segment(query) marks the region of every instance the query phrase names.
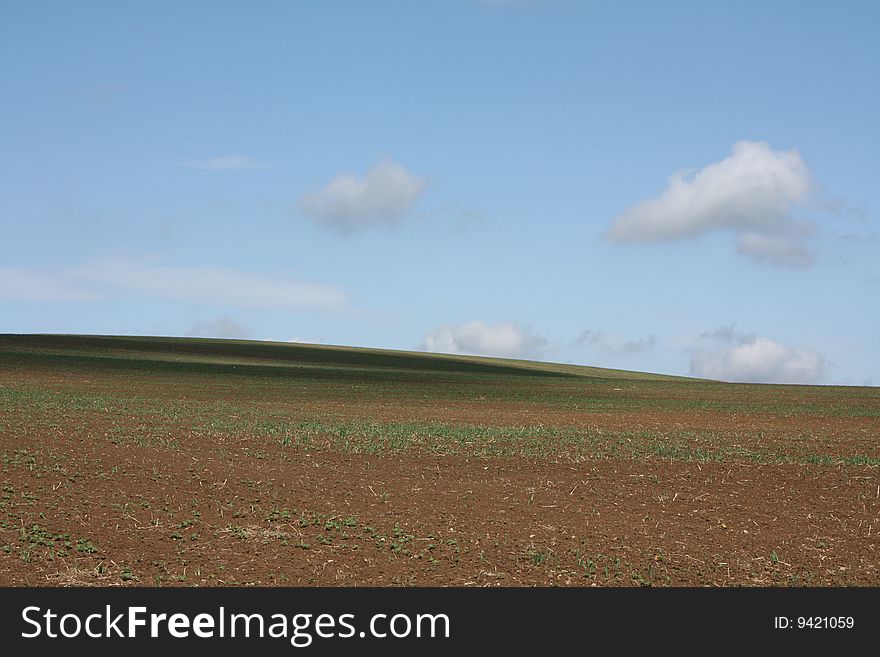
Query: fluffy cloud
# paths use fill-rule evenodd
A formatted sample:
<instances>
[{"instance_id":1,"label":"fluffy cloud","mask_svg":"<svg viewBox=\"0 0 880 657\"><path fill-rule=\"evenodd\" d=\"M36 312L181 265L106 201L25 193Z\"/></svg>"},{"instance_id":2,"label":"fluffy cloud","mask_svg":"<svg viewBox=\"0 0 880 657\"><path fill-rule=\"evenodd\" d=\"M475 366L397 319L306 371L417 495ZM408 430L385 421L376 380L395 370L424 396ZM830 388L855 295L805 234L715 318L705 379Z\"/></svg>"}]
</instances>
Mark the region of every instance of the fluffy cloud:
<instances>
[{"instance_id":1,"label":"fluffy cloud","mask_svg":"<svg viewBox=\"0 0 880 657\"><path fill-rule=\"evenodd\" d=\"M797 150L775 151L765 142L742 141L733 145L731 156L695 172L678 172L671 177L665 191L658 197L641 202L615 218L605 233L606 238L619 242L646 243L692 238L712 231L725 230L734 232L738 237L737 251L741 254L782 266L805 267L811 264L813 255L804 242L812 232L812 224L792 216L792 209L807 201L814 189L809 171Z\"/></svg>"},{"instance_id":2,"label":"fluffy cloud","mask_svg":"<svg viewBox=\"0 0 880 657\"><path fill-rule=\"evenodd\" d=\"M227 316L223 316L214 320L197 322L193 323L187 333L188 336L203 337L245 339L250 337L252 333L250 329Z\"/></svg>"},{"instance_id":3,"label":"fluffy cloud","mask_svg":"<svg viewBox=\"0 0 880 657\"><path fill-rule=\"evenodd\" d=\"M217 171L261 168L272 166L268 163L259 161L248 155L236 154L232 154L206 159L195 159L187 160L177 164L181 166L198 169Z\"/></svg>"},{"instance_id":4,"label":"fluffy cloud","mask_svg":"<svg viewBox=\"0 0 880 657\"><path fill-rule=\"evenodd\" d=\"M575 343L579 346L586 346L598 348L608 353L619 354L630 354L637 353L653 349L656 344L656 337L652 335L642 339L626 341L608 337L604 332L591 330L585 330L576 338Z\"/></svg>"},{"instance_id":5,"label":"fluffy cloud","mask_svg":"<svg viewBox=\"0 0 880 657\"><path fill-rule=\"evenodd\" d=\"M827 363L820 354L795 349L766 338L736 334L732 329L728 340L737 344L712 350L698 350L692 356L690 366L691 373L696 377L734 382L809 384L818 383L824 375ZM703 335L725 339L725 335L718 336L713 333Z\"/></svg>"},{"instance_id":6,"label":"fluffy cloud","mask_svg":"<svg viewBox=\"0 0 880 657\"><path fill-rule=\"evenodd\" d=\"M546 340L528 329L514 322L510 322L488 325L481 321L474 321L465 323L441 326L426 336L421 346L426 351L456 354L468 354L514 358L537 355L546 344Z\"/></svg>"},{"instance_id":7,"label":"fluffy cloud","mask_svg":"<svg viewBox=\"0 0 880 657\"><path fill-rule=\"evenodd\" d=\"M272 308L294 310L314 308L331 310L341 308L346 300L345 294L335 286L282 280L222 267L176 267L145 263L109 260L82 266L56 270L0 269L0 298L23 301L63 301L76 302L118 298L122 295L135 298L141 297L247 308Z\"/></svg>"},{"instance_id":8,"label":"fluffy cloud","mask_svg":"<svg viewBox=\"0 0 880 657\"><path fill-rule=\"evenodd\" d=\"M299 206L305 214L320 224L346 234L370 226L379 224L392 225L398 223L421 195L427 186L427 181L413 174L402 166L388 159L382 159L361 177L346 173L338 175L320 190L306 194L299 200Z\"/></svg>"}]
</instances>

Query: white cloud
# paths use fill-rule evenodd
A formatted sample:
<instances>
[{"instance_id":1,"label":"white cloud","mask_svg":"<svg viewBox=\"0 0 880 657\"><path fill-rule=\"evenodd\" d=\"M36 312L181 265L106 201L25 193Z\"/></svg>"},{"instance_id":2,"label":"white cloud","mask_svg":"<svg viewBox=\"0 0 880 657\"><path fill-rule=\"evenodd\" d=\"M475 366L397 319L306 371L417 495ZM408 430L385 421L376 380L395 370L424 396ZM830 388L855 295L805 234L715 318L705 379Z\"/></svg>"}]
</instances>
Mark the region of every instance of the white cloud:
<instances>
[{"instance_id":1,"label":"white cloud","mask_svg":"<svg viewBox=\"0 0 880 657\"><path fill-rule=\"evenodd\" d=\"M193 267L176 267L130 261L108 260L82 266L51 270L12 269L8 279L0 269L0 298L34 302L61 301L76 302L118 298L122 296L137 298L142 297L245 308L270 308L296 310L312 308L332 310L342 308L347 296L336 286L277 279L232 269L211 266Z\"/></svg>"},{"instance_id":2,"label":"white cloud","mask_svg":"<svg viewBox=\"0 0 880 657\"><path fill-rule=\"evenodd\" d=\"M766 338L750 336L740 336L734 333L730 339L739 343L735 345L713 350L698 350L692 356L690 366L691 373L698 377L733 382L811 384L818 383L824 375L828 363L820 354L795 349ZM712 334L704 334L713 337L717 337Z\"/></svg>"},{"instance_id":3,"label":"white cloud","mask_svg":"<svg viewBox=\"0 0 880 657\"><path fill-rule=\"evenodd\" d=\"M433 331L424 338L421 348L426 351L455 354L467 354L515 358L538 355L547 341L529 329L514 322L510 322L488 325L481 321L473 321L465 323L441 326Z\"/></svg>"},{"instance_id":4,"label":"white cloud","mask_svg":"<svg viewBox=\"0 0 880 657\"><path fill-rule=\"evenodd\" d=\"M350 233L358 229L379 224L392 225L400 222L426 188L428 181L413 174L402 166L388 159L382 159L361 178L347 173L338 175L320 190L306 194L299 200L299 206L304 213L318 223L343 233Z\"/></svg>"},{"instance_id":5,"label":"white cloud","mask_svg":"<svg viewBox=\"0 0 880 657\"><path fill-rule=\"evenodd\" d=\"M205 170L219 171L261 168L272 166L272 164L260 161L250 156L241 154L231 154L205 159L192 159L179 162L178 166L186 167Z\"/></svg>"},{"instance_id":6,"label":"white cloud","mask_svg":"<svg viewBox=\"0 0 880 657\"><path fill-rule=\"evenodd\" d=\"M642 202L616 217L604 234L606 238L619 242L646 243L692 238L712 231L727 230L738 234L738 253L783 266L805 267L812 263L812 254L804 242L813 230L810 223L792 216L793 209L807 201L815 188L809 171L797 150L775 151L765 142L742 141L733 145L731 156L695 172L678 172L671 177L667 187L660 196Z\"/></svg>"},{"instance_id":7,"label":"white cloud","mask_svg":"<svg viewBox=\"0 0 880 657\"><path fill-rule=\"evenodd\" d=\"M227 338L245 339L250 337L252 333L250 329L226 315L209 321L201 321L193 323L189 329L186 335L200 337Z\"/></svg>"}]
</instances>

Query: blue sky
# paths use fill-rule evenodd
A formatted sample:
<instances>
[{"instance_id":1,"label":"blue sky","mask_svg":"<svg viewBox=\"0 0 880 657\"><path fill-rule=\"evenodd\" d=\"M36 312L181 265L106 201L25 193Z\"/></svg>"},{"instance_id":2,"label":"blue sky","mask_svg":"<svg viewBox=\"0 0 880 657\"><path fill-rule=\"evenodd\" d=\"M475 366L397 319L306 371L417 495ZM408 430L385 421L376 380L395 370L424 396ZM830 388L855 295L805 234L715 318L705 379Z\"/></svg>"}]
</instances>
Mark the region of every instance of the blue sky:
<instances>
[{"instance_id":1,"label":"blue sky","mask_svg":"<svg viewBox=\"0 0 880 657\"><path fill-rule=\"evenodd\" d=\"M876 160L880 145L880 4L873 2L566 2L561 0L394 2L35 2L0 1L0 332L203 335L510 356L747 381L877 385L880 380L880 188Z\"/></svg>"}]
</instances>

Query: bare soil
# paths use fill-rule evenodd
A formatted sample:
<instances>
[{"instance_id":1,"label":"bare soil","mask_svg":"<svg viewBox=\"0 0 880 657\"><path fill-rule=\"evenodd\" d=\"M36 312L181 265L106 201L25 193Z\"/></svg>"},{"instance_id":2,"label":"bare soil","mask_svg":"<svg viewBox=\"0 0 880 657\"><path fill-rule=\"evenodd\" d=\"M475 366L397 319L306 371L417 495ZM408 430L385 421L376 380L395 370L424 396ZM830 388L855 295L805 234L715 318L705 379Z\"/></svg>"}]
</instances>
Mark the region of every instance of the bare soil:
<instances>
[{"instance_id":1,"label":"bare soil","mask_svg":"<svg viewBox=\"0 0 880 657\"><path fill-rule=\"evenodd\" d=\"M282 444L275 436L207 429L185 417L162 427L162 443L133 441L127 437L151 432L151 416L97 406L42 410L36 405L0 409L0 496L0 585L43 586L88 585L215 585L690 586L880 586L880 470L876 464L880 420L872 415L683 410L668 407L614 411L571 410L538 402L480 398L370 398L357 384L329 396L325 391L282 394L270 384L238 387L219 377L168 379L120 371L6 367L0 363L0 383L8 389L41 389L53 394L76 389L96 394L124 391L125 399L167 403L185 399L206 404L219 400L278 415L359 420L378 423L419 422L490 426L561 427L611 431L688 432L771 454L833 453L836 457L869 456L868 464L715 460L591 458L565 452L540 457L440 455L414 449L368 454L335 450L330 440L307 448Z\"/></svg>"},{"instance_id":2,"label":"bare soil","mask_svg":"<svg viewBox=\"0 0 880 657\"><path fill-rule=\"evenodd\" d=\"M2 448L40 455L4 470L2 480L19 523L0 532L0 543L11 547L0 559L0 583L20 585L86 584L311 585L870 585L880 585L880 506L877 467L702 462L483 458L404 453L377 456L320 450L293 450L264 441L255 457L253 437L198 436L181 430L178 449L145 447L69 437L60 429L50 435L2 436ZM46 545L35 545L24 559L22 533L34 525L92 543L97 551L58 556Z\"/></svg>"}]
</instances>

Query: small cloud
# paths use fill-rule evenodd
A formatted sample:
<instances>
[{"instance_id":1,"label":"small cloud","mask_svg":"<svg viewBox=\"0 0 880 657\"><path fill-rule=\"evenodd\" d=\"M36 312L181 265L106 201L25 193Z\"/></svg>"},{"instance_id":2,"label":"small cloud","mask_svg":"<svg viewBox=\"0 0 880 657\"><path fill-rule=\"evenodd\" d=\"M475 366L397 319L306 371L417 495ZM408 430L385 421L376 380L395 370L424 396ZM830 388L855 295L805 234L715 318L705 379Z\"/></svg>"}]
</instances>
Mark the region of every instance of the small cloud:
<instances>
[{"instance_id":1,"label":"small cloud","mask_svg":"<svg viewBox=\"0 0 880 657\"><path fill-rule=\"evenodd\" d=\"M273 166L273 164L257 160L251 156L240 154L231 154L205 159L192 159L179 162L175 165L189 168L214 171L221 171L264 168Z\"/></svg>"},{"instance_id":2,"label":"small cloud","mask_svg":"<svg viewBox=\"0 0 880 657\"><path fill-rule=\"evenodd\" d=\"M246 339L251 337L253 331L236 321L226 316L223 316L213 320L196 322L191 325L187 333L187 336L217 338L240 339Z\"/></svg>"},{"instance_id":3,"label":"small cloud","mask_svg":"<svg viewBox=\"0 0 880 657\"><path fill-rule=\"evenodd\" d=\"M753 337L736 345L712 350L698 350L692 356L690 366L691 374L697 377L732 382L806 384L817 384L824 376L828 363L820 354L795 349L763 337Z\"/></svg>"},{"instance_id":4,"label":"small cloud","mask_svg":"<svg viewBox=\"0 0 880 657\"><path fill-rule=\"evenodd\" d=\"M607 353L614 354L632 354L650 350L656 346L656 336L650 335L645 338L636 340L623 340L607 336L604 332L591 330L584 330L575 340L575 344L579 346L585 346L597 348Z\"/></svg>"},{"instance_id":5,"label":"small cloud","mask_svg":"<svg viewBox=\"0 0 880 657\"><path fill-rule=\"evenodd\" d=\"M546 340L529 329L514 322L510 322L488 325L481 321L473 321L465 323L441 326L426 336L420 347L423 351L457 354L468 354L501 357L519 358L538 355L546 344Z\"/></svg>"},{"instance_id":6,"label":"small cloud","mask_svg":"<svg viewBox=\"0 0 880 657\"><path fill-rule=\"evenodd\" d=\"M347 173L338 175L320 190L303 195L299 202L300 209L317 223L345 234L376 225L397 225L421 195L427 186L426 180L413 174L402 166L388 159L382 159L361 177Z\"/></svg>"},{"instance_id":7,"label":"small cloud","mask_svg":"<svg viewBox=\"0 0 880 657\"><path fill-rule=\"evenodd\" d=\"M807 202L814 190L811 174L797 150L775 151L765 142L742 141L733 145L731 156L695 172L678 172L671 177L667 187L660 196L641 202L615 218L604 234L605 238L622 243L649 243L694 238L713 231L733 231L738 237L737 252L757 260L788 267L809 267L814 256L805 244L813 229L812 223L793 217L794 208Z\"/></svg>"}]
</instances>

